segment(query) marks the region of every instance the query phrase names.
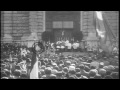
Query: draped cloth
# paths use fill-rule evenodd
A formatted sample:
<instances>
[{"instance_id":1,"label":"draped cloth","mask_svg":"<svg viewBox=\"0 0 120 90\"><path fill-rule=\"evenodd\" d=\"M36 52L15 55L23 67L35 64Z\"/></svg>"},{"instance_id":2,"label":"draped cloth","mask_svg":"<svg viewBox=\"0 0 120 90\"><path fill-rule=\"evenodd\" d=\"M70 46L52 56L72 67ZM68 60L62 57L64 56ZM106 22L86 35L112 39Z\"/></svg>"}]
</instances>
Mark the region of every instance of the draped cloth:
<instances>
[{"instance_id":1,"label":"draped cloth","mask_svg":"<svg viewBox=\"0 0 120 90\"><path fill-rule=\"evenodd\" d=\"M77 49L79 47L79 43L74 43L73 46L74 49Z\"/></svg>"},{"instance_id":2,"label":"draped cloth","mask_svg":"<svg viewBox=\"0 0 120 90\"><path fill-rule=\"evenodd\" d=\"M100 47L101 48L106 52L109 53L113 52L112 51L112 40L114 37L113 33L112 33L110 28L105 17L105 13L100 12L96 12L94 16L96 16L94 18L94 22L95 28L99 37Z\"/></svg>"},{"instance_id":3,"label":"draped cloth","mask_svg":"<svg viewBox=\"0 0 120 90\"><path fill-rule=\"evenodd\" d=\"M31 47L32 47L32 45L36 42L34 41L39 40L36 32L32 32L30 36L29 36L27 40L28 41L28 45L26 46Z\"/></svg>"},{"instance_id":4,"label":"draped cloth","mask_svg":"<svg viewBox=\"0 0 120 90\"><path fill-rule=\"evenodd\" d=\"M7 42L12 43L13 39L11 35L7 34L5 34L3 38L4 43L9 43Z\"/></svg>"},{"instance_id":5,"label":"draped cloth","mask_svg":"<svg viewBox=\"0 0 120 90\"><path fill-rule=\"evenodd\" d=\"M70 49L72 48L72 44L68 42L67 43L66 41L65 46L67 46L69 50Z\"/></svg>"},{"instance_id":6,"label":"draped cloth","mask_svg":"<svg viewBox=\"0 0 120 90\"><path fill-rule=\"evenodd\" d=\"M39 79L38 76L38 60L37 60L33 67L33 68L30 74L30 79Z\"/></svg>"},{"instance_id":7,"label":"draped cloth","mask_svg":"<svg viewBox=\"0 0 120 90\"><path fill-rule=\"evenodd\" d=\"M72 48L72 44L70 42L68 45L68 49L71 49Z\"/></svg>"}]
</instances>

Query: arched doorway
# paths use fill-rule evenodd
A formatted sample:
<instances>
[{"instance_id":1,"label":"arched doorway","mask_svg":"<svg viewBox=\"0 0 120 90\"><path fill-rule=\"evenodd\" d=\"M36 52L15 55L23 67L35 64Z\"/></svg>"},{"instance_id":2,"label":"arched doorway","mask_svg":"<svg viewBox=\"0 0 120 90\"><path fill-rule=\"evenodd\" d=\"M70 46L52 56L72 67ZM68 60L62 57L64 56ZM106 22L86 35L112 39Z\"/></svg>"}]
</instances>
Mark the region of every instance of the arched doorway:
<instances>
[{"instance_id":1,"label":"arched doorway","mask_svg":"<svg viewBox=\"0 0 120 90\"><path fill-rule=\"evenodd\" d=\"M49 31L53 31L54 33L55 41L62 40L71 40L72 36L72 32L75 31L81 30L80 29L80 11L46 11L46 30Z\"/></svg>"}]
</instances>

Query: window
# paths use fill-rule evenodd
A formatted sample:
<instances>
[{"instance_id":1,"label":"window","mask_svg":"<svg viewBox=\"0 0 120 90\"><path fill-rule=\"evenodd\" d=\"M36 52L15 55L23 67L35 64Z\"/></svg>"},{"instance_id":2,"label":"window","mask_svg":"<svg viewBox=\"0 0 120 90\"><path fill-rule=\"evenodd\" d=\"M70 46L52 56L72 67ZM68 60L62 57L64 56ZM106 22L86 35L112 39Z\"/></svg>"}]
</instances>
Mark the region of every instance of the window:
<instances>
[{"instance_id":1,"label":"window","mask_svg":"<svg viewBox=\"0 0 120 90\"><path fill-rule=\"evenodd\" d=\"M57 21L53 22L53 28L62 28L62 22L60 21Z\"/></svg>"},{"instance_id":2,"label":"window","mask_svg":"<svg viewBox=\"0 0 120 90\"><path fill-rule=\"evenodd\" d=\"M64 22L63 23L63 28L73 28L73 21L66 21Z\"/></svg>"},{"instance_id":3,"label":"window","mask_svg":"<svg viewBox=\"0 0 120 90\"><path fill-rule=\"evenodd\" d=\"M53 24L53 28L73 28L73 21L54 21Z\"/></svg>"}]
</instances>

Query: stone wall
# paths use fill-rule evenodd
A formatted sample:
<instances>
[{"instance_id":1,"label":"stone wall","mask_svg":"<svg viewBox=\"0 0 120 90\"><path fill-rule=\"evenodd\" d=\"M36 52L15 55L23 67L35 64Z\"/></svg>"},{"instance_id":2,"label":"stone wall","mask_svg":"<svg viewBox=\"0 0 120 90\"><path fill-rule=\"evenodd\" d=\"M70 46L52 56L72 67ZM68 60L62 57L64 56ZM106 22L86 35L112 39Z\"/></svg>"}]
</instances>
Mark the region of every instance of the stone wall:
<instances>
[{"instance_id":1,"label":"stone wall","mask_svg":"<svg viewBox=\"0 0 120 90\"><path fill-rule=\"evenodd\" d=\"M29 28L31 32L37 32L39 39L41 39L41 34L44 30L44 21L45 23L44 16L44 12L42 11L30 11L29 16Z\"/></svg>"},{"instance_id":2,"label":"stone wall","mask_svg":"<svg viewBox=\"0 0 120 90\"><path fill-rule=\"evenodd\" d=\"M88 41L89 40L97 40L95 26L94 28L93 21L94 15L94 11L82 11L82 22L81 27L82 25L82 31L84 35L84 40L88 40L87 41L87 44L91 46L97 45L98 47L97 41ZM119 16L118 11L103 11L104 18L105 18L108 24L114 35L118 37L119 35L119 31L118 28L119 30L118 26L119 28L118 24L119 24L118 14Z\"/></svg>"},{"instance_id":3,"label":"stone wall","mask_svg":"<svg viewBox=\"0 0 120 90\"><path fill-rule=\"evenodd\" d=\"M22 41L27 39L31 33L32 32L37 32L39 39L41 36L41 34L44 30L44 26L43 26L44 24L43 19L45 22L44 17L44 12L42 11L1 11L1 37L3 38L5 33L6 33L12 36L14 41Z\"/></svg>"},{"instance_id":4,"label":"stone wall","mask_svg":"<svg viewBox=\"0 0 120 90\"><path fill-rule=\"evenodd\" d=\"M95 33L95 29L93 25L93 11L82 11L82 23L81 21L82 25L82 31L84 35L84 39L86 40L88 36L89 32L91 32Z\"/></svg>"},{"instance_id":5,"label":"stone wall","mask_svg":"<svg viewBox=\"0 0 120 90\"><path fill-rule=\"evenodd\" d=\"M119 32L119 12L117 11L105 11L107 22L108 20L108 24L110 27L115 36L117 36L118 38Z\"/></svg>"},{"instance_id":6,"label":"stone wall","mask_svg":"<svg viewBox=\"0 0 120 90\"><path fill-rule=\"evenodd\" d=\"M1 11L1 37L3 37L5 33L6 33L10 34L13 38L13 40L21 40L21 41L26 39L31 33L32 32L37 32L39 39L41 39L41 34L45 29L45 15L44 11ZM95 32L95 27L93 25L93 15L94 11L82 11L82 16L79 17L82 17L82 21L79 22L81 22L80 24L80 28L81 28L84 35L84 39L86 39L88 37L89 33L90 31L90 33L94 33L95 37L96 36L95 34L96 30ZM106 18L111 29L114 33L117 37L118 36L119 28L118 29L119 25L118 27L119 22L118 11L104 11L105 15Z\"/></svg>"},{"instance_id":7,"label":"stone wall","mask_svg":"<svg viewBox=\"0 0 120 90\"><path fill-rule=\"evenodd\" d=\"M85 36L86 39L87 37L89 32L93 32L94 34L95 30L95 27L93 25L93 17L94 11L82 11L82 30ZM103 11L105 17L109 26L110 26L110 28L117 37L118 35L118 31L119 31L118 29L119 25L118 27L119 21L118 17L119 18L118 14L119 15L118 11Z\"/></svg>"}]
</instances>

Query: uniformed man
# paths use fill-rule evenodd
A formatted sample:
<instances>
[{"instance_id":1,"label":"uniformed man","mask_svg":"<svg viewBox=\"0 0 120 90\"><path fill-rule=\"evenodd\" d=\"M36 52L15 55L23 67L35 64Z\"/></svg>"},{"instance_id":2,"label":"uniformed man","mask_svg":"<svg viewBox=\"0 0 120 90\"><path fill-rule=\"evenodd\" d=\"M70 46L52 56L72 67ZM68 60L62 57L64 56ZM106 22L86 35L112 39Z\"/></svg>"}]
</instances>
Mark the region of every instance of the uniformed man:
<instances>
[{"instance_id":1,"label":"uniformed man","mask_svg":"<svg viewBox=\"0 0 120 90\"><path fill-rule=\"evenodd\" d=\"M60 49L60 42L58 40L56 43L56 51L59 51Z\"/></svg>"},{"instance_id":2,"label":"uniformed man","mask_svg":"<svg viewBox=\"0 0 120 90\"><path fill-rule=\"evenodd\" d=\"M80 41L79 50L80 51L84 51L85 47L84 41L82 41L81 43Z\"/></svg>"},{"instance_id":3,"label":"uniformed man","mask_svg":"<svg viewBox=\"0 0 120 90\"><path fill-rule=\"evenodd\" d=\"M69 50L68 49L68 45L69 41L67 39L65 42L65 51Z\"/></svg>"},{"instance_id":4,"label":"uniformed man","mask_svg":"<svg viewBox=\"0 0 120 90\"><path fill-rule=\"evenodd\" d=\"M74 51L78 51L79 46L79 42L78 41L74 43L73 42L73 47Z\"/></svg>"},{"instance_id":5,"label":"uniformed man","mask_svg":"<svg viewBox=\"0 0 120 90\"><path fill-rule=\"evenodd\" d=\"M113 49L113 54L116 55L118 54L118 49L119 48L115 47Z\"/></svg>"},{"instance_id":6,"label":"uniformed man","mask_svg":"<svg viewBox=\"0 0 120 90\"><path fill-rule=\"evenodd\" d=\"M70 52L72 48L72 44L69 42L67 43L68 51Z\"/></svg>"},{"instance_id":7,"label":"uniformed man","mask_svg":"<svg viewBox=\"0 0 120 90\"><path fill-rule=\"evenodd\" d=\"M92 48L88 43L87 48L87 50L90 54L92 52Z\"/></svg>"}]
</instances>

